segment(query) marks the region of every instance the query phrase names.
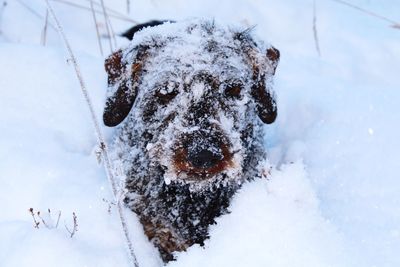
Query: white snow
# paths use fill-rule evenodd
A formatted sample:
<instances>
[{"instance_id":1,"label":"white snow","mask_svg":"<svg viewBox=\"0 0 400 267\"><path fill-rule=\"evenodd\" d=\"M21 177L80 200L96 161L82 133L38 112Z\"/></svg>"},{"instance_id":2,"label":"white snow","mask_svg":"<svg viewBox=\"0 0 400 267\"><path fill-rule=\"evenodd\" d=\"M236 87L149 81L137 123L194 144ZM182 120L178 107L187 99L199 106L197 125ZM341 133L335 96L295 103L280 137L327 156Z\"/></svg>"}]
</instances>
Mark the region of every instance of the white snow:
<instances>
[{"instance_id":1,"label":"white snow","mask_svg":"<svg viewBox=\"0 0 400 267\"><path fill-rule=\"evenodd\" d=\"M185 19L189 17L214 17L229 24L238 23L245 26L258 25L254 30L260 38L271 42L281 53L274 86L278 100L278 121L266 127L265 145L270 156L265 168L268 178L245 184L232 201L230 214L218 218L218 224L210 227L210 237L204 248L193 246L168 266L400 266L400 185L398 167L400 144L399 80L400 60L400 31L389 27L387 23L331 1L317 1L317 26L321 52L320 58L315 49L312 28L312 1L247 0L223 1L131 0L131 18L142 22L152 19ZM9 1L0 16L0 265L9 267L38 266L130 266L116 212L103 168L97 163L95 153L96 137L72 67L57 33L49 26L46 47L39 44L44 21L36 17L16 1ZM107 83L103 64L105 56L99 54L91 13L52 1L76 53L97 114L101 118ZM157 252L146 239L135 216L127 211L131 233L140 266L162 266ZM400 22L399 1L354 0L353 3ZM45 213L49 207L54 215L61 209L60 225L56 229L36 228L28 211L30 207ZM40 0L20 0L45 17L45 3ZM105 5L126 14L126 0L109 1ZM76 212L78 219L78 232L71 239L64 225L72 229L72 212ZM119 33L130 27L132 23L113 19L113 29ZM106 34L102 16L98 15L101 33ZM117 38L118 47L128 45L126 40ZM109 53L108 41L103 38L103 49ZM109 138L113 130L103 128ZM73 1L83 5L89 2Z\"/></svg>"}]
</instances>

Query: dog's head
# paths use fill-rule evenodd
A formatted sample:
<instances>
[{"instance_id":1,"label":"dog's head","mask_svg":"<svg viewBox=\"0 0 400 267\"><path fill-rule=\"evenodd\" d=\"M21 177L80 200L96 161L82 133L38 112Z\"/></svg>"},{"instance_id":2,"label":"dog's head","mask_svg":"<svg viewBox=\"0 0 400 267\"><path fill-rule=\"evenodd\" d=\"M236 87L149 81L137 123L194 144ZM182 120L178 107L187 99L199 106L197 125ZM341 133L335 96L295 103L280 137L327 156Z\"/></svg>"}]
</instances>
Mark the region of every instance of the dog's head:
<instances>
[{"instance_id":1,"label":"dog's head","mask_svg":"<svg viewBox=\"0 0 400 267\"><path fill-rule=\"evenodd\" d=\"M197 20L180 23L168 23L141 31L135 35L129 47L112 54L106 61L105 66L108 74L109 92L103 117L106 126L117 126L127 117L127 121L142 140L154 164L163 167L166 180L197 181L203 181L218 177L240 177L242 159L247 156L254 136L258 134L254 126L259 124L257 117L264 123L272 123L277 115L276 101L271 86L272 79L279 60L279 50L254 39L250 30L239 30L221 26L209 21Z\"/></svg>"}]
</instances>

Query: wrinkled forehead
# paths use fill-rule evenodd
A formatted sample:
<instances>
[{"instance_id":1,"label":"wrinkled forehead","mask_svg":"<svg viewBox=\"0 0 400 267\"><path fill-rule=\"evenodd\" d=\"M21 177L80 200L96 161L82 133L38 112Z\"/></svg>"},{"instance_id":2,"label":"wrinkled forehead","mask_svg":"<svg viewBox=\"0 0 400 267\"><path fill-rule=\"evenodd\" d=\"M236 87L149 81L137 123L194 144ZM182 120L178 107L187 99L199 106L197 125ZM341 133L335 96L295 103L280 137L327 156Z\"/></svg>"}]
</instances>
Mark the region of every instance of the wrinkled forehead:
<instances>
[{"instance_id":1,"label":"wrinkled forehead","mask_svg":"<svg viewBox=\"0 0 400 267\"><path fill-rule=\"evenodd\" d=\"M199 21L193 24L181 25L176 24L162 25L153 29L146 29L146 31L140 32L132 44L133 48L135 45L146 47L146 54L143 67L146 71L144 75L148 81L173 80L177 82L188 82L200 73L211 75L221 83L229 80L236 79L245 83L250 75L252 70L243 50L241 42L237 37L237 31L226 28L220 28L212 24ZM131 56L127 55L127 58L136 56L132 54ZM131 49L134 51L139 49Z\"/></svg>"},{"instance_id":2,"label":"wrinkled forehead","mask_svg":"<svg viewBox=\"0 0 400 267\"><path fill-rule=\"evenodd\" d=\"M180 42L167 44L162 48L149 51L151 54L146 61L144 68L149 70L143 78L146 78L147 82L152 82L173 81L179 83L189 83L198 78L206 76L211 77L216 80L219 84L233 80L240 81L245 84L251 74L251 70L246 62L244 56L235 49L231 47L220 47L212 51L208 51L204 47L202 43L191 43L187 44Z\"/></svg>"}]
</instances>

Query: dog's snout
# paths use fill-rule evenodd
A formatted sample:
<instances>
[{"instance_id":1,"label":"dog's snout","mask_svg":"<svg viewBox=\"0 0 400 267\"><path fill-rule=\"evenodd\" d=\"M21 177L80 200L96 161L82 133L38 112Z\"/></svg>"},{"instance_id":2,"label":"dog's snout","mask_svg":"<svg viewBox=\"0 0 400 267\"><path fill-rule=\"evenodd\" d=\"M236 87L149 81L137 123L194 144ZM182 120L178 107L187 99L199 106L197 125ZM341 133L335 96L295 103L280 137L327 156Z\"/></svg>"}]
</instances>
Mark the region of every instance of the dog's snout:
<instances>
[{"instance_id":1,"label":"dog's snout","mask_svg":"<svg viewBox=\"0 0 400 267\"><path fill-rule=\"evenodd\" d=\"M215 166L222 160L223 160L223 156L222 153L218 153L215 151L210 150L212 149L204 149L198 152L193 152L189 151L188 156L188 161L196 168L206 169L211 168Z\"/></svg>"},{"instance_id":2,"label":"dog's snout","mask_svg":"<svg viewBox=\"0 0 400 267\"><path fill-rule=\"evenodd\" d=\"M231 166L232 166L232 154L230 151L230 145L226 140L226 139L220 131L216 129L205 129L182 136L177 144L176 149L174 152L174 165L177 173L185 173L185 179L190 180L203 179L217 174L222 172Z\"/></svg>"}]
</instances>

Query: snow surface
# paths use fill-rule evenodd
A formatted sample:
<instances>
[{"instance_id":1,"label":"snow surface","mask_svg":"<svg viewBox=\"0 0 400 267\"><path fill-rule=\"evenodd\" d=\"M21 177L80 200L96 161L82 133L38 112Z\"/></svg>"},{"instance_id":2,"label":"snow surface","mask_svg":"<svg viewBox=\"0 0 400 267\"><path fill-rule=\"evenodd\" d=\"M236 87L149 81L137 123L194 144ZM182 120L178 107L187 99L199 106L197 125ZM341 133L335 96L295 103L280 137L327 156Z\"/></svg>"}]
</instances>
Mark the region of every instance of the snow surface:
<instances>
[{"instance_id":1,"label":"snow surface","mask_svg":"<svg viewBox=\"0 0 400 267\"><path fill-rule=\"evenodd\" d=\"M245 184L233 200L230 214L220 217L217 224L210 227L211 237L204 249L196 246L178 255L178 260L168 266L400 266L400 184L398 170L400 143L399 81L400 59L400 31L392 28L386 23L331 1L317 1L317 23L321 52L320 58L315 49L312 28L312 1L247 0L223 1L131 0L131 17L142 22L152 19L183 19L189 17L215 17L227 23L241 23L246 26L257 25L254 30L280 50L281 60L277 70L274 87L278 98L278 121L266 127L265 143L272 167L268 179ZM29 12L18 1L7 1L8 5L0 15L1 32L0 43L0 266L130 266L115 209L111 203L111 215L107 202L112 199L103 168L96 163L95 148L96 140L88 111L80 94L77 80L56 32L49 27L46 47L40 46L40 37L44 22ZM53 3L78 58L97 113L101 116L106 90L106 76L103 66L104 57L100 57L91 13L58 3ZM128 212L130 228L140 266L162 266L156 251L147 241L135 216ZM399 21L400 2L394 0L357 0L352 2ZM57 229L35 228L29 211L31 207L44 213L49 207L54 214L62 210L60 224ZM71 239L64 226L72 227L72 212L76 212L78 219L78 233ZM46 7L41 0L23 1L44 17ZM125 1L109 1L105 4L125 14ZM132 23L113 20L114 31L122 32ZM128 42L118 37L118 47ZM103 48L109 52L108 42L104 39ZM109 138L113 130L104 129Z\"/></svg>"}]
</instances>

